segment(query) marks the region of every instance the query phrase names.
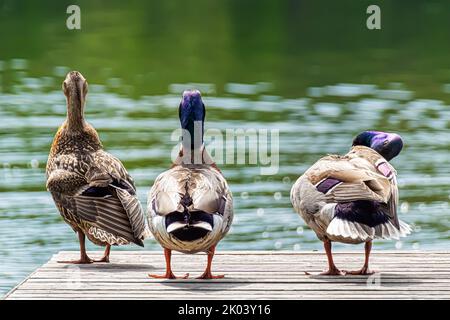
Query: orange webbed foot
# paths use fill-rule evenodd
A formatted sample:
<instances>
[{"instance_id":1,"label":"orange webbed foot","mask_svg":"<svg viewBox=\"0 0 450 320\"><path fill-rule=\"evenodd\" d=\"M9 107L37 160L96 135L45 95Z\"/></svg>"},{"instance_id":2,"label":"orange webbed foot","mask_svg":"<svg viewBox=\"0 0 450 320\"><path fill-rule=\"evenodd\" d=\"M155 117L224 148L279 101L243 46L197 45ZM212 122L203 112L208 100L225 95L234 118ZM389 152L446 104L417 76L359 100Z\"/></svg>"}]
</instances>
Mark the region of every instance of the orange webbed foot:
<instances>
[{"instance_id":1,"label":"orange webbed foot","mask_svg":"<svg viewBox=\"0 0 450 320\"><path fill-rule=\"evenodd\" d=\"M158 279L188 279L189 277L189 273L187 273L183 276L179 277L175 276L172 272L162 275L150 274L147 275L151 278Z\"/></svg>"}]
</instances>

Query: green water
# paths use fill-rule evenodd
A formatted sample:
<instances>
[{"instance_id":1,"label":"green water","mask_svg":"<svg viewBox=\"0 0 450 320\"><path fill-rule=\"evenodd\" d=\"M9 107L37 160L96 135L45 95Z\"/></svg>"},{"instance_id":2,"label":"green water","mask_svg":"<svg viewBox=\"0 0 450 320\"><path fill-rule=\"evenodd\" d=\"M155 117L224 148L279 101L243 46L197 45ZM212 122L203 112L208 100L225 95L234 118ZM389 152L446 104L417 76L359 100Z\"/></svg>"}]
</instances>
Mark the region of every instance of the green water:
<instances>
[{"instance_id":1,"label":"green water","mask_svg":"<svg viewBox=\"0 0 450 320\"><path fill-rule=\"evenodd\" d=\"M70 31L65 26L67 1L0 1L0 294L5 292L58 250L77 250L76 236L59 216L50 196L45 190L45 162L54 133L65 117L65 100L60 88L66 72L75 69L81 71L90 83L86 117L97 129L106 149L121 159L137 182L139 198L145 203L147 193L155 177L170 165L170 154L175 144L169 137L178 126L177 107L182 89L196 87L202 91L207 109L206 129L279 129L280 165L277 175L262 176L257 165L226 164L221 166L234 194L236 218L231 232L220 244L219 249L294 250L321 249L321 244L290 207L289 194L291 184L316 160L326 153L346 153L356 132L372 129L398 132L405 140L405 149L393 162L399 173L401 218L414 226L415 233L400 242L378 241L374 248L400 250L449 249L450 146L450 3L446 1L382 1L382 30L370 31L365 26L368 1L157 1L150 2L138 1L77 1L81 8L81 30ZM145 250L161 250L153 240L147 240ZM337 249L362 249L358 246L338 245ZM139 250L134 246L114 250Z\"/></svg>"}]
</instances>

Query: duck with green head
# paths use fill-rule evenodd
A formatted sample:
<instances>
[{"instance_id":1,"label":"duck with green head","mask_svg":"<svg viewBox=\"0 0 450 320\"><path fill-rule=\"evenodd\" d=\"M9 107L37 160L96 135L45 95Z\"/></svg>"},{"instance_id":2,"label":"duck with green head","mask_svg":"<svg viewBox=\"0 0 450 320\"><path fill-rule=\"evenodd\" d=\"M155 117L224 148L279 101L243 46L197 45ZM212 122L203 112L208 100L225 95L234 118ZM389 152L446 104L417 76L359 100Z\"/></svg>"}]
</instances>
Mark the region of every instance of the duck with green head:
<instances>
[{"instance_id":1,"label":"duck with green head","mask_svg":"<svg viewBox=\"0 0 450 320\"><path fill-rule=\"evenodd\" d=\"M373 273L369 269L369 258L373 239L398 239L410 233L411 229L407 224L399 220L397 215L398 191L396 172L390 161L399 154L403 147L403 141L398 134L375 131L366 131L361 133L354 138L351 150L345 156L331 155L321 158L296 181L291 190L291 201L294 208L323 243L328 259L328 270L321 274L328 275L338 275L343 274L334 264L331 249L331 242L339 242L352 244L365 243L365 262L362 269L343 273L366 275Z\"/></svg>"},{"instance_id":2,"label":"duck with green head","mask_svg":"<svg viewBox=\"0 0 450 320\"><path fill-rule=\"evenodd\" d=\"M200 92L196 90L183 92L178 111L181 126L183 133L181 149L171 169L160 174L156 179L149 193L147 206L149 215L149 225L154 236L164 249L166 264L166 272L162 275L149 275L154 278L176 278L171 269L171 254L173 250L189 254L200 252L206 252L208 256L207 266L203 274L198 278L205 279L223 278L223 275L212 275L211 266L216 247L220 240L226 235L230 228L233 216L233 199L226 180L206 150L203 142L205 114L206 110ZM182 278L188 278L187 274Z\"/></svg>"}]
</instances>

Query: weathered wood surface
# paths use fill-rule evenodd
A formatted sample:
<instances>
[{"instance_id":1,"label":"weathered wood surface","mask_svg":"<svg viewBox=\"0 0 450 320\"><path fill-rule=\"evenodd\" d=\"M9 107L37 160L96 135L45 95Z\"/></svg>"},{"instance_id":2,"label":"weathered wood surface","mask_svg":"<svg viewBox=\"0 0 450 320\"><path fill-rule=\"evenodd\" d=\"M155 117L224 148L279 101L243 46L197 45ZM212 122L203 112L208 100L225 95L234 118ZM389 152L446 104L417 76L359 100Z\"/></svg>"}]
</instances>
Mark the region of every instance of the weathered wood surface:
<instances>
[{"instance_id":1,"label":"weathered wood surface","mask_svg":"<svg viewBox=\"0 0 450 320\"><path fill-rule=\"evenodd\" d=\"M147 273L163 273L165 264L162 252L153 252L113 251L110 264L73 265L56 263L60 260L70 260L78 257L78 252L61 252L53 256L51 260L34 272L20 284L5 296L6 299L253 299L450 299L450 252L382 251L374 251L371 259L372 263L371 267L378 272L373 276L328 276L306 275L305 270L316 275L326 267L326 258L322 252L290 252L248 251L218 252L213 263L213 272L226 274L225 279L213 280L195 280L204 270L206 258L203 254L192 255L174 254L172 264L175 274L181 275L189 271L191 278L186 280L160 280L148 278ZM335 252L335 261L338 267L345 270L355 270L361 267L363 260L363 252ZM101 257L101 252L90 252L90 257Z\"/></svg>"}]
</instances>

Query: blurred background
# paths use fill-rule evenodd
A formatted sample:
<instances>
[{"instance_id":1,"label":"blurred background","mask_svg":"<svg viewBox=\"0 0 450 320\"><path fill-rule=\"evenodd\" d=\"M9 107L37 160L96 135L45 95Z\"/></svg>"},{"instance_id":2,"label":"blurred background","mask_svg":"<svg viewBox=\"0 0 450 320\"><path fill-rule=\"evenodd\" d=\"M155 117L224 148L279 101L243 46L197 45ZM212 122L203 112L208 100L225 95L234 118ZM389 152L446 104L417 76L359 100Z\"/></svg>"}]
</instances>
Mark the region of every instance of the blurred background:
<instances>
[{"instance_id":1,"label":"blurred background","mask_svg":"<svg viewBox=\"0 0 450 320\"><path fill-rule=\"evenodd\" d=\"M322 245L292 209L289 199L290 187L299 175L320 157L328 153L346 153L354 135L363 130L372 129L398 132L405 140L405 149L393 163L399 174L401 219L413 225L415 233L399 242L376 241L375 249L406 250L448 249L450 242L449 226L450 168L450 2L445 0L411 1L270 1L207 0L177 1L24 1L0 0L0 294L4 293L58 251L79 249L76 236L60 217L45 186L45 165L53 135L65 117L65 99L60 85L69 70L80 70L90 83L86 116L98 131L106 149L121 159L136 181L140 199L145 205L146 195L156 176L170 165L170 153L175 144L169 137L178 124L177 107L182 90L194 87L202 90L207 108L206 129L268 128L280 130L280 167L277 175L261 176L259 166L227 165L221 166L234 194L236 216L231 232L220 244L220 249L273 250L322 250ZM381 30L368 30L366 9L371 3L381 6ZM66 9L72 3L81 7L81 30L68 30ZM147 240L145 250L162 250L153 240ZM338 250L363 250L360 246L337 245ZM136 245L112 250L140 250Z\"/></svg>"}]
</instances>

